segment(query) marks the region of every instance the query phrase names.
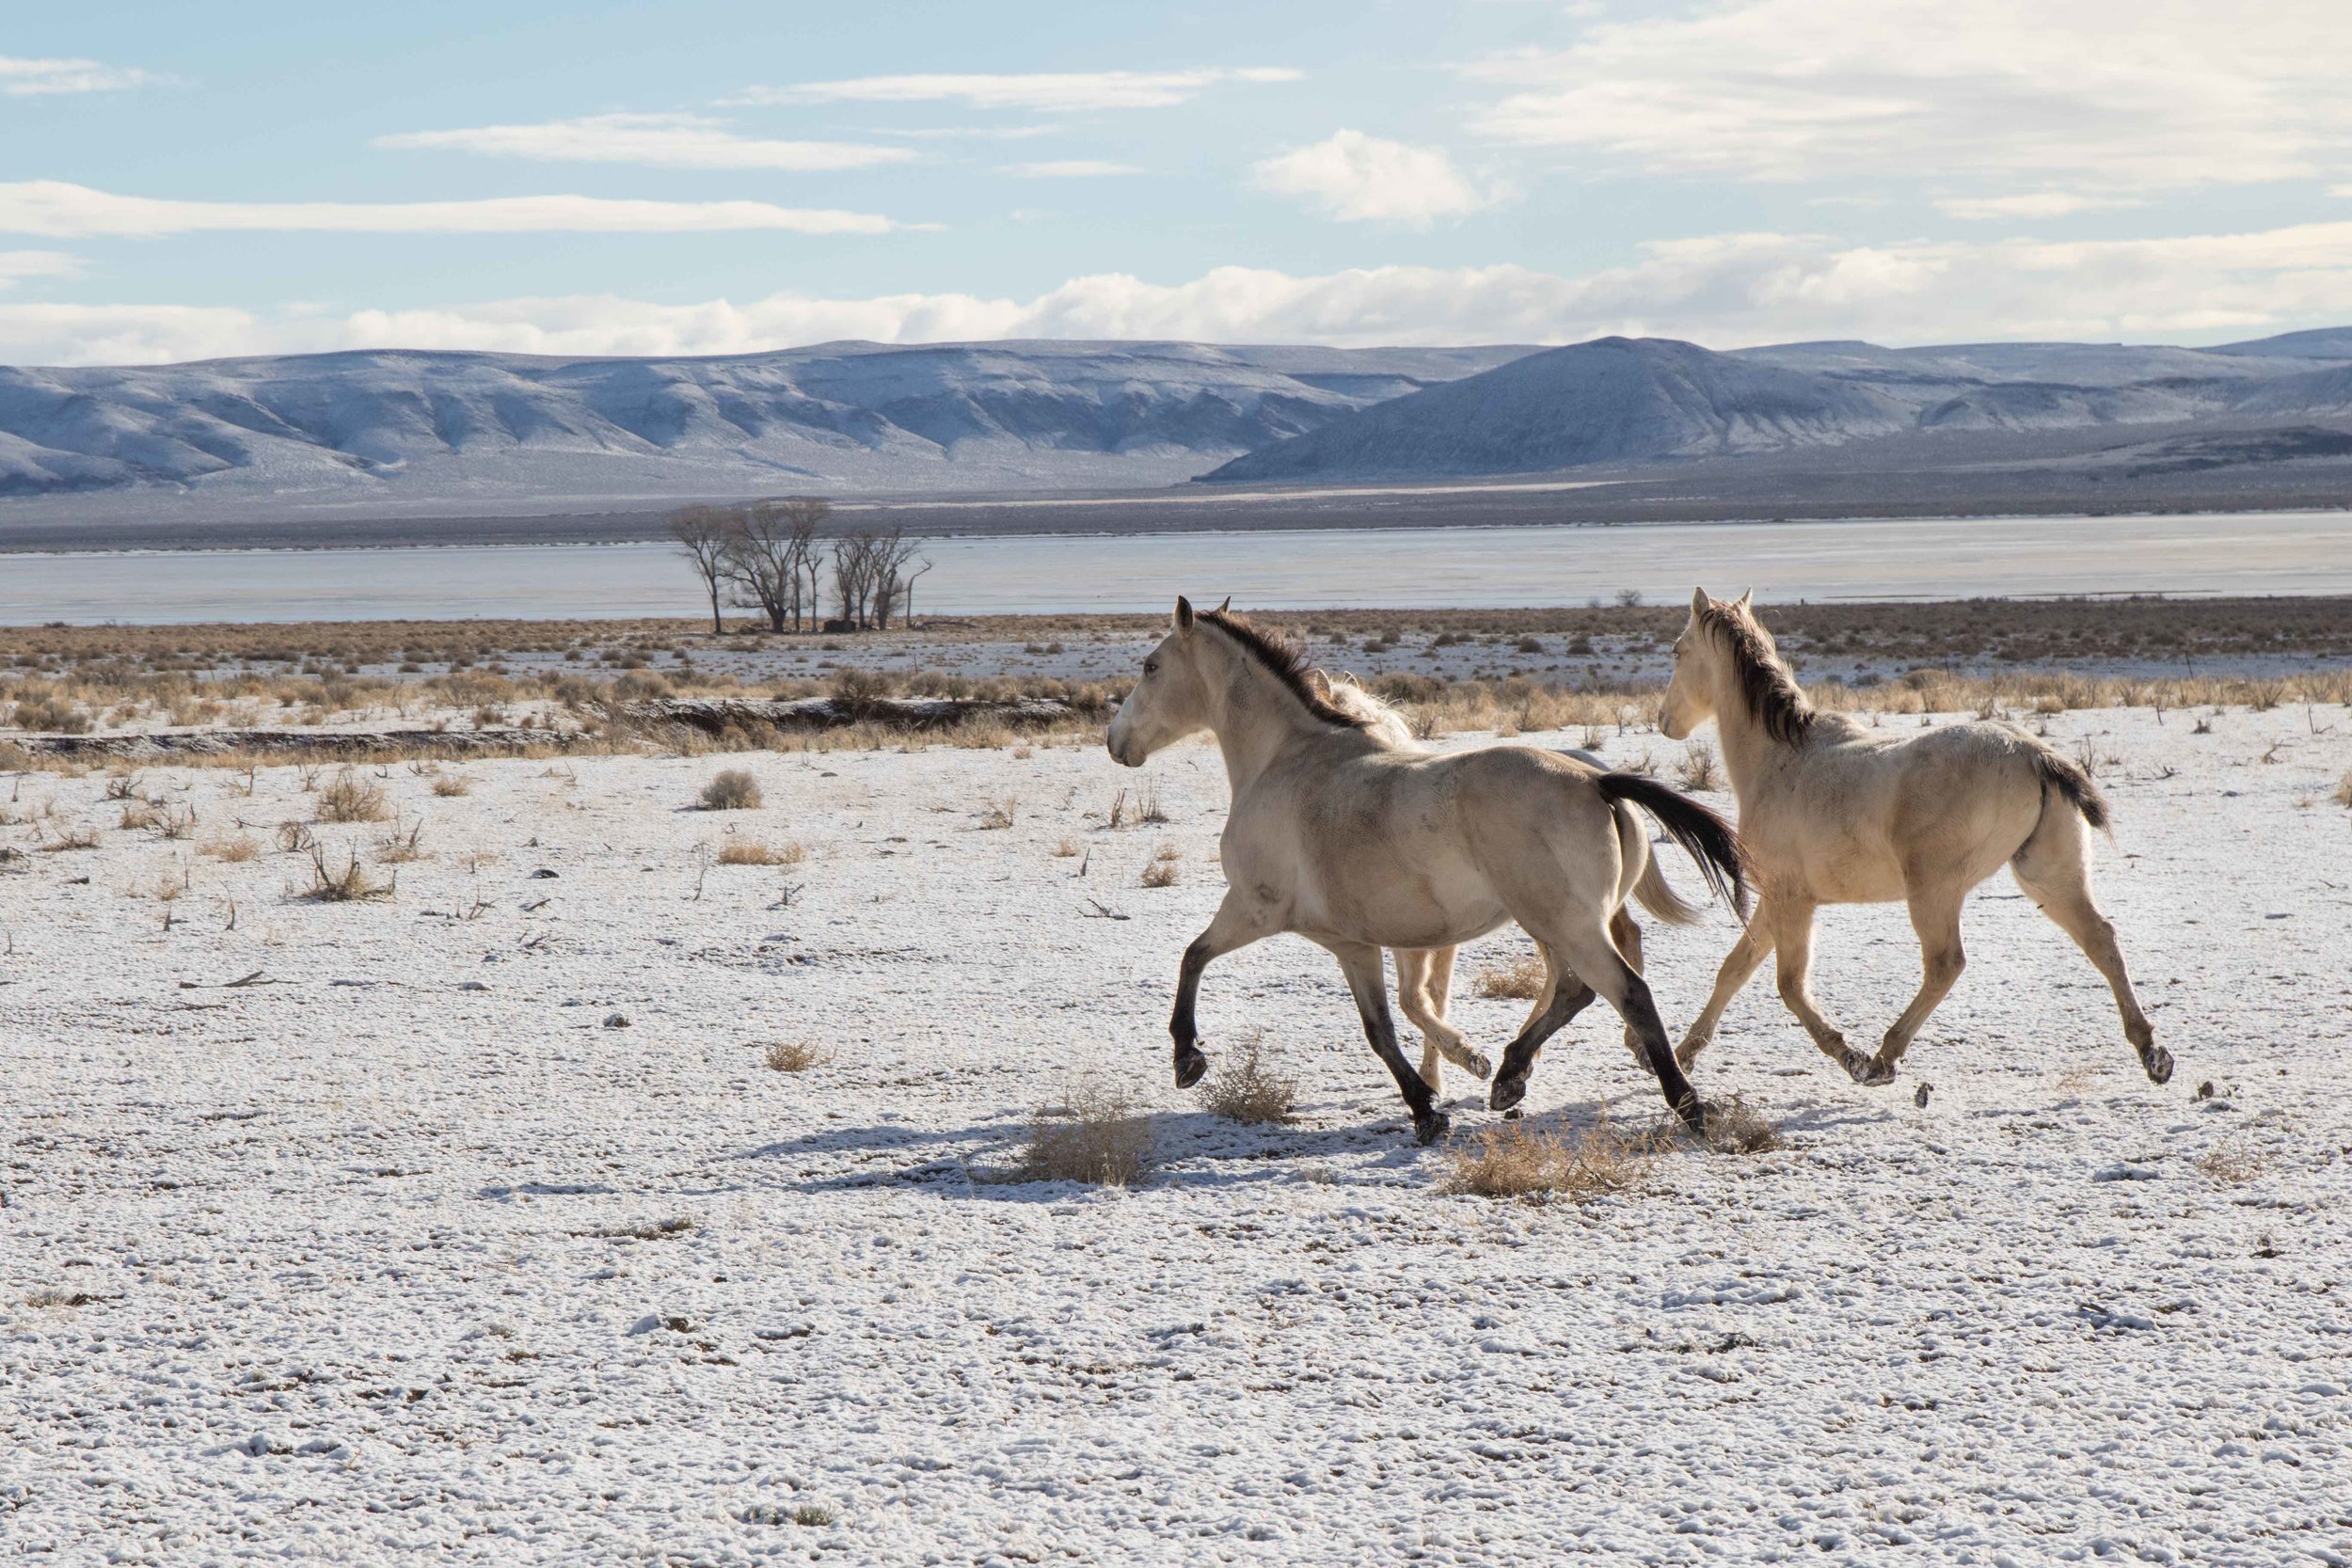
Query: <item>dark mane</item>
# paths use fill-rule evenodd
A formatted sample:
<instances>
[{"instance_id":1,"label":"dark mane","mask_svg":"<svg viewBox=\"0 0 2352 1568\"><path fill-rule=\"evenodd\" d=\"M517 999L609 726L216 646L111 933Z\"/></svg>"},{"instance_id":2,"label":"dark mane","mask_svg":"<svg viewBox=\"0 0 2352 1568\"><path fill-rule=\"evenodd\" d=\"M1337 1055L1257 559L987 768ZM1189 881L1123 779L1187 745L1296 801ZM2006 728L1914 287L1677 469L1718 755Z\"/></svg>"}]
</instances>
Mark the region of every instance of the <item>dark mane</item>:
<instances>
[{"instance_id":1,"label":"dark mane","mask_svg":"<svg viewBox=\"0 0 2352 1568\"><path fill-rule=\"evenodd\" d=\"M1794 748L1805 744L1816 717L1813 707L1779 657L1768 636L1751 615L1737 607L1715 600L1700 612L1700 625L1719 638L1731 656L1744 703L1751 716L1760 722L1772 739Z\"/></svg>"},{"instance_id":2,"label":"dark mane","mask_svg":"<svg viewBox=\"0 0 2352 1568\"><path fill-rule=\"evenodd\" d=\"M1314 691L1307 678L1309 663L1305 647L1298 640L1270 628L1258 627L1241 613L1225 610L1198 611L1196 620L1218 627L1269 672L1315 717L1330 725L1362 729L1370 722L1330 705Z\"/></svg>"}]
</instances>

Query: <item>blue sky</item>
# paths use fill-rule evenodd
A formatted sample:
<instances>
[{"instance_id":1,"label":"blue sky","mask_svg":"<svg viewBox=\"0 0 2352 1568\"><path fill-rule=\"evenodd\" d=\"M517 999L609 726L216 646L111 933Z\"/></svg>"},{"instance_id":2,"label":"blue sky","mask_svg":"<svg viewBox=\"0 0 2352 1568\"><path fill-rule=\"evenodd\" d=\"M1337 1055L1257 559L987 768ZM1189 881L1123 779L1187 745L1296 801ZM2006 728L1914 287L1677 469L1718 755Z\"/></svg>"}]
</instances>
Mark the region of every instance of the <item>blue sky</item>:
<instances>
[{"instance_id":1,"label":"blue sky","mask_svg":"<svg viewBox=\"0 0 2352 1568\"><path fill-rule=\"evenodd\" d=\"M1719 346L1836 335L1899 342L2040 336L2204 342L2352 320L2352 39L2339 0L2273 0L2245 8L2151 0L1715 0L1708 4L1004 5L133 6L21 8L0 29L0 361L121 362L358 346L471 347L564 353L746 351L833 338L1161 337L1341 342L1565 341L1610 331L1667 333Z\"/></svg>"}]
</instances>

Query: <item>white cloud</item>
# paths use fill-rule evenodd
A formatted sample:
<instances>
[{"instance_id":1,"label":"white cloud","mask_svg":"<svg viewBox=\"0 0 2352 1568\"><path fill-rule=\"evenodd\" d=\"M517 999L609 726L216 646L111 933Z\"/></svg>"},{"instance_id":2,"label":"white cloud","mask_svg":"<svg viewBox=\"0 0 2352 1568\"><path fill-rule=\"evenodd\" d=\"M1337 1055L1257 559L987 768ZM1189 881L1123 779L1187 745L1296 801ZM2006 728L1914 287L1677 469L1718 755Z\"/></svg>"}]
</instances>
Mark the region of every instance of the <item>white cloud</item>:
<instances>
[{"instance_id":1,"label":"white cloud","mask_svg":"<svg viewBox=\"0 0 2352 1568\"><path fill-rule=\"evenodd\" d=\"M1251 182L1260 190L1298 198L1324 216L1343 221L1380 221L1424 229L1436 218L1462 215L1492 204L1496 196L1477 187L1457 169L1444 149L1420 148L1343 128L1327 139L1258 163L1251 168Z\"/></svg>"},{"instance_id":2,"label":"white cloud","mask_svg":"<svg viewBox=\"0 0 2352 1568\"><path fill-rule=\"evenodd\" d=\"M0 290L8 289L24 278L73 277L81 271L81 259L67 253L49 250L0 250Z\"/></svg>"},{"instance_id":3,"label":"white cloud","mask_svg":"<svg viewBox=\"0 0 2352 1568\"><path fill-rule=\"evenodd\" d=\"M2048 191L1983 198L1950 198L1938 199L1934 205L1947 215L1968 221L1984 221L2060 217L2084 211L2133 207L2145 204L2128 198L2101 198L2062 191Z\"/></svg>"},{"instance_id":4,"label":"white cloud","mask_svg":"<svg viewBox=\"0 0 2352 1568\"><path fill-rule=\"evenodd\" d=\"M385 149L458 150L547 161L588 162L710 169L842 170L912 159L915 155L908 149L845 142L758 139L737 135L717 119L684 114L612 114L548 122L404 133L374 137L371 145Z\"/></svg>"},{"instance_id":5,"label":"white cloud","mask_svg":"<svg viewBox=\"0 0 2352 1568\"><path fill-rule=\"evenodd\" d=\"M1686 15L1592 25L1569 49L1496 56L1469 67L1473 77L1513 89L1475 119L1485 135L1521 144L1589 148L1646 170L1780 181L1854 175L1995 182L2092 180L2110 187L2150 190L2323 176L2352 165L2352 95L2343 88L2352 62L2343 0L2270 0L2246 7L2190 0L1732 0Z\"/></svg>"},{"instance_id":6,"label":"white cloud","mask_svg":"<svg viewBox=\"0 0 2352 1568\"><path fill-rule=\"evenodd\" d=\"M1300 80L1302 72L1283 68L1248 68L1233 70L1001 74L922 74L882 76L752 88L729 102L755 103L822 102L959 102L973 107L1054 113L1172 106L1188 101L1208 88L1226 83L1279 83Z\"/></svg>"},{"instance_id":7,"label":"white cloud","mask_svg":"<svg viewBox=\"0 0 2352 1568\"><path fill-rule=\"evenodd\" d=\"M1089 178L1141 174L1141 169L1136 166L1100 160L1073 159L1026 163L999 166L997 172L1025 178Z\"/></svg>"},{"instance_id":8,"label":"white cloud","mask_svg":"<svg viewBox=\"0 0 2352 1568\"><path fill-rule=\"evenodd\" d=\"M1569 277L1510 265L1473 268L1374 267L1307 277L1230 266L1172 285L1115 274L1080 277L1027 300L951 293L824 299L785 293L739 304L722 299L678 306L598 294L319 316L171 307L0 304L0 363L109 363L360 347L449 348L580 355L742 353L841 339L908 342L1019 338L1159 339L1365 345L1570 341L1611 333L1684 337L1719 347L1822 337L1859 337L1898 343L2009 339L2209 340L2352 319L2352 220L2247 233L2138 240L1942 242L1840 248L1816 238L1768 233L1721 235L1645 245L1627 265Z\"/></svg>"},{"instance_id":9,"label":"white cloud","mask_svg":"<svg viewBox=\"0 0 2352 1568\"><path fill-rule=\"evenodd\" d=\"M73 94L121 89L151 84L159 79L137 68L119 67L89 59L0 56L0 96L38 96Z\"/></svg>"},{"instance_id":10,"label":"white cloud","mask_svg":"<svg viewBox=\"0 0 2352 1568\"><path fill-rule=\"evenodd\" d=\"M141 237L200 231L474 232L649 232L779 230L813 234L885 232L902 227L881 215L838 210L787 208L748 200L696 202L603 198L566 195L405 203L247 202L157 199L107 193L65 182L0 182L0 232L63 238L101 236Z\"/></svg>"}]
</instances>

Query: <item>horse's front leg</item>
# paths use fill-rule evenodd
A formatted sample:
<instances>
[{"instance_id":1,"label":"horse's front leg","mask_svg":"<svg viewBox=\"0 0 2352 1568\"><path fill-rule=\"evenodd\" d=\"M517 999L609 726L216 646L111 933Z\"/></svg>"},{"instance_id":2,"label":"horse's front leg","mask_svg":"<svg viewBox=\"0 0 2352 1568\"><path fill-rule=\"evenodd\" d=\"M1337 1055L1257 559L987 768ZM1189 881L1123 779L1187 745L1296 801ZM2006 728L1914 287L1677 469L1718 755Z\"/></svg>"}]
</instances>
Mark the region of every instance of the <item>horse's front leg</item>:
<instances>
[{"instance_id":1,"label":"horse's front leg","mask_svg":"<svg viewBox=\"0 0 2352 1568\"><path fill-rule=\"evenodd\" d=\"M1169 1029L1173 1043L1174 1082L1178 1089L1190 1087L1205 1074L1209 1061L1197 1046L1196 1000L1202 973L1213 959L1275 933L1279 927L1270 910L1255 899L1243 899L1231 888L1206 930L1187 946L1184 956Z\"/></svg>"},{"instance_id":2,"label":"horse's front leg","mask_svg":"<svg viewBox=\"0 0 2352 1568\"><path fill-rule=\"evenodd\" d=\"M1433 1092L1400 1050L1386 996L1380 947L1367 943L1325 942L1340 963L1355 999L1370 1044L1391 1071L1411 1114L1417 1141L1425 1146L1443 1136L1451 1125L1448 1117L1435 1107Z\"/></svg>"},{"instance_id":3,"label":"horse's front leg","mask_svg":"<svg viewBox=\"0 0 2352 1568\"><path fill-rule=\"evenodd\" d=\"M1771 934L1777 960L1776 975L1781 1000L1811 1036L1820 1050L1845 1069L1855 1083L1877 1085L1893 1080L1892 1064L1883 1064L1849 1047L1843 1035L1820 1011L1809 991L1812 927L1816 906L1807 900L1783 900L1772 905L1773 923Z\"/></svg>"},{"instance_id":4,"label":"horse's front leg","mask_svg":"<svg viewBox=\"0 0 2352 1568\"><path fill-rule=\"evenodd\" d=\"M1470 1047L1465 1037L1445 1021L1455 948L1450 946L1436 949L1394 949L1397 1000L1404 1014L1423 1035L1423 1049L1420 1072L1434 1093L1442 1093L1441 1062L1449 1060L1482 1080L1490 1075L1492 1064Z\"/></svg>"}]
</instances>

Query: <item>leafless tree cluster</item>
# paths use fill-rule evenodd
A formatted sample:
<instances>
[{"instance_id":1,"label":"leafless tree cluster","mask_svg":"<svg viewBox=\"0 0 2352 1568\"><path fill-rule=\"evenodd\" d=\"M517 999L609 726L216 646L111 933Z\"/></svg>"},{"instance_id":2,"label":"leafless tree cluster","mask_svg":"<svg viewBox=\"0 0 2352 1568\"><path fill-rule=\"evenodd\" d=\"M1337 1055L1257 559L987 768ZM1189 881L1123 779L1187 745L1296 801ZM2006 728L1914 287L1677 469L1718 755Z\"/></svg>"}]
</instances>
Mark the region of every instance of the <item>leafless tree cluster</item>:
<instances>
[{"instance_id":1,"label":"leafless tree cluster","mask_svg":"<svg viewBox=\"0 0 2352 1568\"><path fill-rule=\"evenodd\" d=\"M722 604L758 609L775 632L816 629L821 622L832 629L888 629L894 616L903 621L912 615L914 582L933 563L917 558L922 540L906 536L902 528L833 527L830 504L821 498L785 498L732 506L691 505L670 515L669 530L696 571L710 601L714 632L723 631ZM834 615L824 616L822 589L831 588Z\"/></svg>"}]
</instances>

